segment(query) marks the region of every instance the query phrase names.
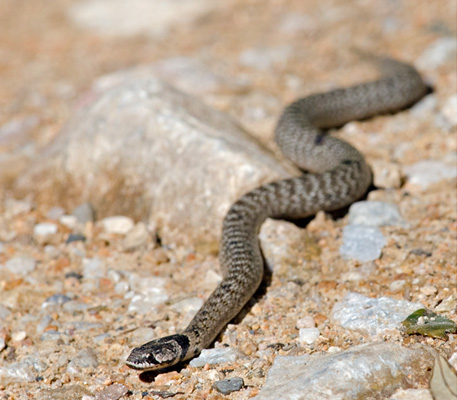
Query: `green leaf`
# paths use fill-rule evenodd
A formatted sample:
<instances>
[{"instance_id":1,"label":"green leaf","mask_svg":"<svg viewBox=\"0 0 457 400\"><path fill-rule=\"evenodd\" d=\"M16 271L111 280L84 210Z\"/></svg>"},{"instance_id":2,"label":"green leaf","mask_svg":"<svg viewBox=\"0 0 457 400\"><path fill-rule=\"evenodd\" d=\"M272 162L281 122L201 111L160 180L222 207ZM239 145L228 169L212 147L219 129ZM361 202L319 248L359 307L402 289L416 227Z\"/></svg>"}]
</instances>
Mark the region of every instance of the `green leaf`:
<instances>
[{"instance_id":1,"label":"green leaf","mask_svg":"<svg viewBox=\"0 0 457 400\"><path fill-rule=\"evenodd\" d=\"M406 329L406 334L420 334L434 338L447 339L447 333L453 333L457 332L457 324L451 320L426 309L419 309L407 317L402 323Z\"/></svg>"}]
</instances>

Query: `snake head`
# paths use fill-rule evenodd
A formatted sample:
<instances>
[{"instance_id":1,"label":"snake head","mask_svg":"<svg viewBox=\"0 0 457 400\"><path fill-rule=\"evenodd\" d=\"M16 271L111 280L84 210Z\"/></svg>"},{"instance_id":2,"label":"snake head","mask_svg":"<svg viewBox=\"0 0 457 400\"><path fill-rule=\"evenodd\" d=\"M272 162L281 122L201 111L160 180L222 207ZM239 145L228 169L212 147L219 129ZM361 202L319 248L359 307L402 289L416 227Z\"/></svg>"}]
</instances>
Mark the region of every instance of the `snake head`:
<instances>
[{"instance_id":1,"label":"snake head","mask_svg":"<svg viewBox=\"0 0 457 400\"><path fill-rule=\"evenodd\" d=\"M187 336L180 334L176 334L155 340L149 342L139 347L133 349L126 361L126 364L131 368L144 371L160 369L174 365L184 360L189 348L189 340Z\"/></svg>"}]
</instances>

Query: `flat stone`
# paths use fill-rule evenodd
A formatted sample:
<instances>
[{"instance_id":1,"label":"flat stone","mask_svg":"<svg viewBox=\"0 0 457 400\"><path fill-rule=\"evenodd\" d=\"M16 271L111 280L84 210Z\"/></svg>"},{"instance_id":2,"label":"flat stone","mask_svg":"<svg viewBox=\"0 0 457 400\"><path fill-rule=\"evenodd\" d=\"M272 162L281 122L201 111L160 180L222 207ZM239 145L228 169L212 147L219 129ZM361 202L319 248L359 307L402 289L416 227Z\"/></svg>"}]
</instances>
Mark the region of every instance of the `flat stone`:
<instances>
[{"instance_id":1,"label":"flat stone","mask_svg":"<svg viewBox=\"0 0 457 400\"><path fill-rule=\"evenodd\" d=\"M384 343L358 345L345 351L323 355L285 356L277 356L268 374L266 382L255 400L333 400L375 398L384 398L394 393L397 389L410 387L420 382L427 381L435 358L423 346L413 350L396 344Z\"/></svg>"},{"instance_id":2,"label":"flat stone","mask_svg":"<svg viewBox=\"0 0 457 400\"><path fill-rule=\"evenodd\" d=\"M424 307L423 304L394 299L389 297L371 298L367 297L360 294L351 292L346 294L340 302L336 303L331 312L331 319L336 323L345 328L365 332L372 336L382 335L385 331L392 330L400 330L402 321L409 315L415 311Z\"/></svg>"}]
</instances>

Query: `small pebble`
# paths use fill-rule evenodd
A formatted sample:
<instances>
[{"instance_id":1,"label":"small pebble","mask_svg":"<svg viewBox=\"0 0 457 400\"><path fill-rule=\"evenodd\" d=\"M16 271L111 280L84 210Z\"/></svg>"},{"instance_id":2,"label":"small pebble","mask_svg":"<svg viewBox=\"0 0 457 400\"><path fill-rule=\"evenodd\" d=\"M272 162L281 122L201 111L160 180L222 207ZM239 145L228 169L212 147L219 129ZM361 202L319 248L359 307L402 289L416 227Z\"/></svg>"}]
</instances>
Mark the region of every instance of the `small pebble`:
<instances>
[{"instance_id":1,"label":"small pebble","mask_svg":"<svg viewBox=\"0 0 457 400\"><path fill-rule=\"evenodd\" d=\"M66 303L67 302L71 301L71 298L65 295L61 294L56 294L49 297L43 302L42 306L43 308L47 307L51 305L62 305Z\"/></svg>"},{"instance_id":2,"label":"small pebble","mask_svg":"<svg viewBox=\"0 0 457 400\"><path fill-rule=\"evenodd\" d=\"M75 208L72 212L72 216L75 217L78 222L82 224L86 224L87 222L91 222L95 221L95 212L91 204L89 203L83 203Z\"/></svg>"},{"instance_id":3,"label":"small pebble","mask_svg":"<svg viewBox=\"0 0 457 400\"><path fill-rule=\"evenodd\" d=\"M312 344L316 342L320 335L320 332L318 328L303 328L299 329L299 339L297 340L303 344L308 344L308 345Z\"/></svg>"},{"instance_id":4,"label":"small pebble","mask_svg":"<svg viewBox=\"0 0 457 400\"><path fill-rule=\"evenodd\" d=\"M404 280L395 280L389 285L389 289L394 292L399 290L403 288L406 283L406 281Z\"/></svg>"},{"instance_id":5,"label":"small pebble","mask_svg":"<svg viewBox=\"0 0 457 400\"><path fill-rule=\"evenodd\" d=\"M128 217L124 216L114 216L105 218L101 221L103 225L105 232L110 233L116 234L125 235L134 227L134 223L132 219Z\"/></svg>"},{"instance_id":6,"label":"small pebble","mask_svg":"<svg viewBox=\"0 0 457 400\"><path fill-rule=\"evenodd\" d=\"M378 160L371 163L373 174L373 178L374 184L377 188L390 189L397 189L401 187L402 181L401 170L399 165L395 163L379 160Z\"/></svg>"},{"instance_id":7,"label":"small pebble","mask_svg":"<svg viewBox=\"0 0 457 400\"><path fill-rule=\"evenodd\" d=\"M228 347L224 347L222 348L206 349L202 350L202 351L198 357L191 360L189 365L193 367L202 367L207 364L216 365L218 364L231 363L235 362L237 359L244 356L241 352L235 349Z\"/></svg>"},{"instance_id":8,"label":"small pebble","mask_svg":"<svg viewBox=\"0 0 457 400\"><path fill-rule=\"evenodd\" d=\"M214 383L213 386L216 390L225 395L227 395L235 391L239 390L244 386L244 382L242 378L238 377L232 377L234 378L225 379Z\"/></svg>"},{"instance_id":9,"label":"small pebble","mask_svg":"<svg viewBox=\"0 0 457 400\"><path fill-rule=\"evenodd\" d=\"M59 218L59 222L63 225L71 229L73 229L77 227L78 223L78 221L76 217L72 215L64 215Z\"/></svg>"},{"instance_id":10,"label":"small pebble","mask_svg":"<svg viewBox=\"0 0 457 400\"><path fill-rule=\"evenodd\" d=\"M417 248L410 251L410 253L414 255L421 256L430 257L432 254L433 253L420 248Z\"/></svg>"},{"instance_id":11,"label":"small pebble","mask_svg":"<svg viewBox=\"0 0 457 400\"><path fill-rule=\"evenodd\" d=\"M127 395L129 391L127 387L122 384L113 384L109 386L100 391L95 394L95 399L98 400L118 400Z\"/></svg>"},{"instance_id":12,"label":"small pebble","mask_svg":"<svg viewBox=\"0 0 457 400\"><path fill-rule=\"evenodd\" d=\"M27 333L24 331L20 331L12 333L11 338L13 342L19 342L23 340L27 337Z\"/></svg>"},{"instance_id":13,"label":"small pebble","mask_svg":"<svg viewBox=\"0 0 457 400\"><path fill-rule=\"evenodd\" d=\"M78 241L82 241L84 242L86 241L86 237L84 235L76 233L71 233L68 237L66 241L67 244Z\"/></svg>"},{"instance_id":14,"label":"small pebble","mask_svg":"<svg viewBox=\"0 0 457 400\"><path fill-rule=\"evenodd\" d=\"M123 246L125 250L133 250L142 246L147 243L149 237L149 233L145 224L139 221L133 228L129 230L125 237L123 241Z\"/></svg>"},{"instance_id":15,"label":"small pebble","mask_svg":"<svg viewBox=\"0 0 457 400\"><path fill-rule=\"evenodd\" d=\"M378 259L381 255L381 250L386 244L386 240L381 232L377 227L373 227L360 225L347 225L343 231L343 244L340 248L340 253L344 258L355 259L362 262L372 261Z\"/></svg>"},{"instance_id":16,"label":"small pebble","mask_svg":"<svg viewBox=\"0 0 457 400\"><path fill-rule=\"evenodd\" d=\"M40 223L34 226L34 236L48 236L56 234L58 232L58 228L56 224L52 223Z\"/></svg>"},{"instance_id":17,"label":"small pebble","mask_svg":"<svg viewBox=\"0 0 457 400\"><path fill-rule=\"evenodd\" d=\"M0 336L0 352L6 347L5 338Z\"/></svg>"},{"instance_id":18,"label":"small pebble","mask_svg":"<svg viewBox=\"0 0 457 400\"><path fill-rule=\"evenodd\" d=\"M45 245L44 250L45 253L47 257L52 258L56 258L61 254L60 250L56 247L48 244L49 245Z\"/></svg>"},{"instance_id":19,"label":"small pebble","mask_svg":"<svg viewBox=\"0 0 457 400\"><path fill-rule=\"evenodd\" d=\"M435 287L430 285L427 285L420 288L420 293L427 296L431 296L437 293L438 291L439 290Z\"/></svg>"},{"instance_id":20,"label":"small pebble","mask_svg":"<svg viewBox=\"0 0 457 400\"><path fill-rule=\"evenodd\" d=\"M18 256L10 259L5 263L5 267L13 273L25 276L35 270L36 266L36 260L33 258L25 256Z\"/></svg>"},{"instance_id":21,"label":"small pebble","mask_svg":"<svg viewBox=\"0 0 457 400\"><path fill-rule=\"evenodd\" d=\"M360 201L351 205L349 209L349 213L348 217L350 225L379 226L384 226L388 225L393 226L404 226L407 224L401 216L397 206L395 204L379 201Z\"/></svg>"}]
</instances>

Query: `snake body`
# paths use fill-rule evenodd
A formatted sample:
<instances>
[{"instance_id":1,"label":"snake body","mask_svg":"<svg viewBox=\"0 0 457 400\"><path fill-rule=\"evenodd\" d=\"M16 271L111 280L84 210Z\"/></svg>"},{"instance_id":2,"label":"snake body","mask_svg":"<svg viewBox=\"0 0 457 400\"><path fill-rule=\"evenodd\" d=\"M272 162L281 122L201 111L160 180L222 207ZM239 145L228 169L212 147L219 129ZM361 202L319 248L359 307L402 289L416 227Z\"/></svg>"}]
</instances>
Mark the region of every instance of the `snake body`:
<instances>
[{"instance_id":1,"label":"snake body","mask_svg":"<svg viewBox=\"0 0 457 400\"><path fill-rule=\"evenodd\" d=\"M375 57L375 61L385 73L379 80L350 87L312 95L295 101L284 110L275 129L275 138L283 153L303 170L308 171L300 176L274 182L258 187L239 198L231 207L224 219L219 259L224 277L183 332L151 341L132 350L126 362L129 367L140 370L152 370L167 367L192 358L209 346L226 324L236 316L259 287L264 273L263 259L257 237L260 226L266 218L302 218L313 215L320 210L331 211L347 206L361 197L367 190L371 182L371 171L360 152L348 143L327 134L326 129L338 127L351 120L363 119L378 114L397 111L411 105L425 94L426 86L417 71L410 65L387 58Z\"/></svg>"}]
</instances>

